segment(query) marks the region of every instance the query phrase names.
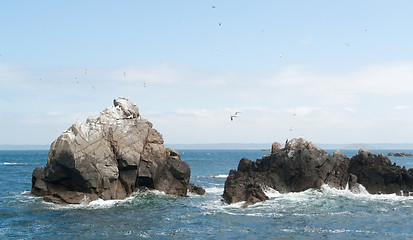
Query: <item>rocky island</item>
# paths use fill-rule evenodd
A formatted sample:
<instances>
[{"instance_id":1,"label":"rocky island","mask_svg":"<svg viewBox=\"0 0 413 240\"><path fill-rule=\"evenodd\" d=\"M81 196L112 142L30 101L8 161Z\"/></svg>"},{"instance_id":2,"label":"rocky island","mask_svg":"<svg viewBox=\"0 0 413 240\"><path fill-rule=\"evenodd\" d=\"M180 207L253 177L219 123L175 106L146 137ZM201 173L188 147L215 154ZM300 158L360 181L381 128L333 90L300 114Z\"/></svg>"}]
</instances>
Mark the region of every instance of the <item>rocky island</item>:
<instances>
[{"instance_id":1,"label":"rocky island","mask_svg":"<svg viewBox=\"0 0 413 240\"><path fill-rule=\"evenodd\" d=\"M324 184L340 189L349 189L355 192L360 191L360 184L371 194L386 194L395 193L399 195L409 195L413 190L413 169L407 170L391 163L390 159L382 154L376 155L362 149L353 157L349 158L338 150L332 155L308 141L301 138L296 138L287 142L283 149L279 143L273 143L271 153L255 161L244 158L240 160L237 170L231 170L226 180L223 197L226 202L233 203L245 201L244 207L268 199L263 190L269 187L281 193L296 192L304 191L311 188L318 189Z\"/></svg>"},{"instance_id":2,"label":"rocky island","mask_svg":"<svg viewBox=\"0 0 413 240\"><path fill-rule=\"evenodd\" d=\"M115 199L123 199L130 195L136 189L143 188L159 190L174 196L187 196L187 191L192 190L197 193L204 193L202 188L189 183L190 177L190 167L186 162L182 161L178 152L164 147L163 137L148 120L142 118L136 105L123 98L114 99L114 105L102 111L100 115L89 117L85 124L78 121L60 135L51 145L46 166L34 168L32 179L32 187L31 192L36 195L43 196L45 201L66 204L88 203L99 198L104 200Z\"/></svg>"},{"instance_id":3,"label":"rocky island","mask_svg":"<svg viewBox=\"0 0 413 240\"><path fill-rule=\"evenodd\" d=\"M397 152L395 153L391 152L386 156L399 157L409 157L413 156L413 154L401 152Z\"/></svg>"}]
</instances>

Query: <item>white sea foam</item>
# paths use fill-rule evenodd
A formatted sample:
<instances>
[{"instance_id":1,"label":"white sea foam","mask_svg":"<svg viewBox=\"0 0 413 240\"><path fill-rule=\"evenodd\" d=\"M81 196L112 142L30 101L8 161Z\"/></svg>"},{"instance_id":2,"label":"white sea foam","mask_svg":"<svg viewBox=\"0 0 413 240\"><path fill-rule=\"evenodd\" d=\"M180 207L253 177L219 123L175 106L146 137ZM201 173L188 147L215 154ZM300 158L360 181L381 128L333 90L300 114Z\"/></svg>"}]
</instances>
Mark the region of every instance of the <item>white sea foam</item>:
<instances>
[{"instance_id":1,"label":"white sea foam","mask_svg":"<svg viewBox=\"0 0 413 240\"><path fill-rule=\"evenodd\" d=\"M278 196L282 195L277 191L269 187L265 187L263 190L266 195L270 198L280 197Z\"/></svg>"},{"instance_id":2,"label":"white sea foam","mask_svg":"<svg viewBox=\"0 0 413 240\"><path fill-rule=\"evenodd\" d=\"M120 204L125 203L132 201L135 198L133 197L132 196L122 200L104 200L100 199L93 201L88 204L79 204L61 205L49 202L42 202L46 205L52 209L56 210L67 209L83 209L87 210L100 209L111 208Z\"/></svg>"},{"instance_id":3,"label":"white sea foam","mask_svg":"<svg viewBox=\"0 0 413 240\"><path fill-rule=\"evenodd\" d=\"M226 178L229 176L226 174L220 174L218 175L212 177L214 178Z\"/></svg>"},{"instance_id":4,"label":"white sea foam","mask_svg":"<svg viewBox=\"0 0 413 240\"><path fill-rule=\"evenodd\" d=\"M167 196L167 194L161 191L155 190L152 190L148 191L138 191L133 193L128 197L124 199L118 200L107 200L99 199L88 203L63 205L51 203L52 202L42 202L51 208L52 209L57 209L55 210L64 209L87 209L85 210L101 209L110 208L125 204L130 203L136 199L147 195L163 196Z\"/></svg>"},{"instance_id":5,"label":"white sea foam","mask_svg":"<svg viewBox=\"0 0 413 240\"><path fill-rule=\"evenodd\" d=\"M360 188L355 191L351 191L347 189L343 190L341 190L334 188L329 187L331 186L326 185L322 185L321 190L322 195L329 196L335 196L346 197L352 199L366 200L373 201L379 200L398 201L404 201L406 200L411 201L413 200L413 196L404 196L396 195L395 193L391 194L371 194L367 191L365 187L360 184L359 187Z\"/></svg>"},{"instance_id":6,"label":"white sea foam","mask_svg":"<svg viewBox=\"0 0 413 240\"><path fill-rule=\"evenodd\" d=\"M28 165L24 163L19 163L9 162L3 162L2 165L19 165L17 166Z\"/></svg>"},{"instance_id":7,"label":"white sea foam","mask_svg":"<svg viewBox=\"0 0 413 240\"><path fill-rule=\"evenodd\" d=\"M241 202L233 204L223 204L226 206L221 206L216 203L212 203L208 208L217 210L221 210L229 214L233 214L265 216L277 214L282 215L279 211L283 211L287 209L294 208L294 206L300 207L305 206L310 207L319 203L323 205L327 202L335 201L339 199L346 199L351 201L374 202L380 201L389 202L396 202L413 201L413 196L399 196L395 194L383 194L377 195L373 194L369 194L367 190L361 185L359 191L355 192L343 189L343 190L332 188L328 185L324 185L319 189L310 189L300 192L281 193L271 188L267 187L263 189L264 192L270 199L266 201L257 203L246 208L255 212L240 212L234 213L234 210L238 208L241 209L245 202ZM332 214L348 214L349 212L336 212ZM305 214L307 213L294 213L296 215Z\"/></svg>"},{"instance_id":8,"label":"white sea foam","mask_svg":"<svg viewBox=\"0 0 413 240\"><path fill-rule=\"evenodd\" d=\"M225 188L219 187L208 187L210 188L205 188L206 193L219 194L217 193L222 194L224 190L224 189Z\"/></svg>"}]
</instances>

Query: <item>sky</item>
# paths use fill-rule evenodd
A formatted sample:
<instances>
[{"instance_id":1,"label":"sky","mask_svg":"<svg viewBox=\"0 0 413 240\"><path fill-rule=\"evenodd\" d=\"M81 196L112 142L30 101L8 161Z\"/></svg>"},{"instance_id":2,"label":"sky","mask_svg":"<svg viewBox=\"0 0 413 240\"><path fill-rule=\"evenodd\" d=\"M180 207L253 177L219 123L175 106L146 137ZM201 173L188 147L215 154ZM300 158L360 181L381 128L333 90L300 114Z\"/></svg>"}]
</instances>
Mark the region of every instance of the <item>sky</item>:
<instances>
[{"instance_id":1,"label":"sky","mask_svg":"<svg viewBox=\"0 0 413 240\"><path fill-rule=\"evenodd\" d=\"M122 96L137 104L143 118L148 119L163 136L166 144L213 143L269 143L301 136L316 143L413 143L413 1L403 0L388 1L374 0L355 1L315 0L268 1L222 0L133 1L77 0L66 1L26 0L12 1L0 0L0 144L50 144L78 119L82 122L113 104L113 99ZM229 117L237 111L241 112L232 122Z\"/></svg>"}]
</instances>

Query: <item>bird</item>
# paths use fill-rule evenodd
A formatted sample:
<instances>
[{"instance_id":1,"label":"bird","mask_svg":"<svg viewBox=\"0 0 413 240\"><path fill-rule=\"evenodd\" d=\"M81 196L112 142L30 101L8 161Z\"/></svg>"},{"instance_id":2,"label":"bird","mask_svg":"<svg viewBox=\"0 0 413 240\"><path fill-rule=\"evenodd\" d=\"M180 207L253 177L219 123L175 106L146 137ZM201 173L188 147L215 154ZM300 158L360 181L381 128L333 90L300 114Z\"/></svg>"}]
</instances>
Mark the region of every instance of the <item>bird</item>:
<instances>
[{"instance_id":1,"label":"bird","mask_svg":"<svg viewBox=\"0 0 413 240\"><path fill-rule=\"evenodd\" d=\"M233 116L232 114L230 118L231 120L232 121L233 121L235 117L239 117L237 115L242 112L235 112L235 113Z\"/></svg>"},{"instance_id":2,"label":"bird","mask_svg":"<svg viewBox=\"0 0 413 240\"><path fill-rule=\"evenodd\" d=\"M350 45L349 43L345 43L348 48Z\"/></svg>"},{"instance_id":3,"label":"bird","mask_svg":"<svg viewBox=\"0 0 413 240\"><path fill-rule=\"evenodd\" d=\"M213 5L212 8L216 8L217 7Z\"/></svg>"},{"instance_id":4,"label":"bird","mask_svg":"<svg viewBox=\"0 0 413 240\"><path fill-rule=\"evenodd\" d=\"M144 83L144 88L146 88L146 83Z\"/></svg>"},{"instance_id":5,"label":"bird","mask_svg":"<svg viewBox=\"0 0 413 240\"><path fill-rule=\"evenodd\" d=\"M221 22L217 24L220 26L223 24Z\"/></svg>"}]
</instances>

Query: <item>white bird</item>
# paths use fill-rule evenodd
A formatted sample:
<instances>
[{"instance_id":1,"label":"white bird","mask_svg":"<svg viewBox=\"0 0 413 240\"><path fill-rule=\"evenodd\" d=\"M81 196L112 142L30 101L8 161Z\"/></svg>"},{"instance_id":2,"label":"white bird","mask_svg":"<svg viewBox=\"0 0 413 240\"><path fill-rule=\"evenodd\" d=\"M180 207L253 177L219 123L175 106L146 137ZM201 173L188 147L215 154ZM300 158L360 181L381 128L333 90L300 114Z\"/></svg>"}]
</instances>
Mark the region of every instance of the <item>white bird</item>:
<instances>
[{"instance_id":1,"label":"white bird","mask_svg":"<svg viewBox=\"0 0 413 240\"><path fill-rule=\"evenodd\" d=\"M231 120L232 121L233 121L235 117L239 117L237 115L242 112L235 112L235 113L233 116L232 114L230 118Z\"/></svg>"}]
</instances>

